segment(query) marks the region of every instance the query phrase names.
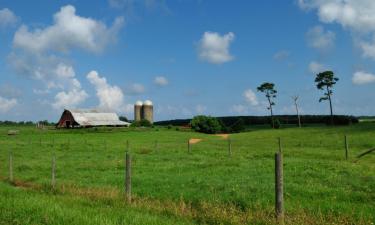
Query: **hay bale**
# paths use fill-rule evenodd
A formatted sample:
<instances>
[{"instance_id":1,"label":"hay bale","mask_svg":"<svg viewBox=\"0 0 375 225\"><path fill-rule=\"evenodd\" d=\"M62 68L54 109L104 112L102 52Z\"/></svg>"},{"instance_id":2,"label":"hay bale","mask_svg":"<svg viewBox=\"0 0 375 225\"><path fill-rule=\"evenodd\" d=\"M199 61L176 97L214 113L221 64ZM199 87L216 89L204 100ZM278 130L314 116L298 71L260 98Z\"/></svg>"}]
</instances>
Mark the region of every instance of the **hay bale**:
<instances>
[{"instance_id":1,"label":"hay bale","mask_svg":"<svg viewBox=\"0 0 375 225\"><path fill-rule=\"evenodd\" d=\"M8 135L18 135L19 134L19 130L8 130Z\"/></svg>"}]
</instances>

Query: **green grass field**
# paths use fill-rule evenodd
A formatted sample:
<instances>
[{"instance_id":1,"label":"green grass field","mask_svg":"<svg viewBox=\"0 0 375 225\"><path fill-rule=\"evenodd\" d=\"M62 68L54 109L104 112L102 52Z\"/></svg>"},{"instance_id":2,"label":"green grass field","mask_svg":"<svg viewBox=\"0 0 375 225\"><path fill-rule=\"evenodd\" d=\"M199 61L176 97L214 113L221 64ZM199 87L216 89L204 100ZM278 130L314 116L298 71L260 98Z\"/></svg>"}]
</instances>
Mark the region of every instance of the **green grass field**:
<instances>
[{"instance_id":1,"label":"green grass field","mask_svg":"<svg viewBox=\"0 0 375 225\"><path fill-rule=\"evenodd\" d=\"M286 224L375 224L375 153L367 155L357 161L355 156L368 149L375 147L375 123L364 123L345 127L324 127L288 128L276 130L266 129L258 129L248 132L231 135L233 155L228 158L228 141L221 137L165 128L143 129L115 128L64 130L39 130L32 127L0 127L0 224L185 224L274 224L274 154L278 148L277 138L281 136L284 155L284 190L286 217ZM130 152L133 158L132 191L134 198L131 204L125 203L124 192L124 159L127 139L130 144ZM57 190L51 190L51 157L56 154L57 174ZM14 172L14 185L8 182L8 159L10 150L13 152ZM187 142L188 138L198 138L203 140L193 145L191 155L187 150ZM350 147L349 160L345 160L344 135L347 133ZM6 135L9 129L18 129L20 133L14 136Z\"/></svg>"}]
</instances>

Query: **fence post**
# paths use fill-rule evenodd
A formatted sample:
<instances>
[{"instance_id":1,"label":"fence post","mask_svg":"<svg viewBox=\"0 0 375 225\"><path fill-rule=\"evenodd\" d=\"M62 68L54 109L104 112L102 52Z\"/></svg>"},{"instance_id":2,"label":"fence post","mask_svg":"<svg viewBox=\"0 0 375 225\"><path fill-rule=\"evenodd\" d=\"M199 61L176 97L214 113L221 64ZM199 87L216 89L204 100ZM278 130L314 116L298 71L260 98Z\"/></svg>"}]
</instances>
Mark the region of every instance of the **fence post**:
<instances>
[{"instance_id":1,"label":"fence post","mask_svg":"<svg viewBox=\"0 0 375 225\"><path fill-rule=\"evenodd\" d=\"M228 148L229 156L232 156L232 142L230 138L228 140Z\"/></svg>"},{"instance_id":2,"label":"fence post","mask_svg":"<svg viewBox=\"0 0 375 225\"><path fill-rule=\"evenodd\" d=\"M281 152L279 152L275 154L275 205L276 219L278 224L284 224L284 209L283 188L283 157Z\"/></svg>"},{"instance_id":3,"label":"fence post","mask_svg":"<svg viewBox=\"0 0 375 225\"><path fill-rule=\"evenodd\" d=\"M129 204L131 201L131 157L129 153L127 151L126 153L126 157L125 162L126 160L126 164L125 169L126 167L125 176L125 187L126 199Z\"/></svg>"},{"instance_id":4,"label":"fence post","mask_svg":"<svg viewBox=\"0 0 375 225\"><path fill-rule=\"evenodd\" d=\"M191 153L191 146L190 139L188 139L188 153Z\"/></svg>"},{"instance_id":5,"label":"fence post","mask_svg":"<svg viewBox=\"0 0 375 225\"><path fill-rule=\"evenodd\" d=\"M158 152L158 141L156 139L155 144L155 151Z\"/></svg>"},{"instance_id":6,"label":"fence post","mask_svg":"<svg viewBox=\"0 0 375 225\"><path fill-rule=\"evenodd\" d=\"M281 154L282 150L281 143L281 139L279 136L278 141L279 151Z\"/></svg>"},{"instance_id":7,"label":"fence post","mask_svg":"<svg viewBox=\"0 0 375 225\"><path fill-rule=\"evenodd\" d=\"M13 153L11 150L9 153L9 179L10 183L13 183L14 182L13 169Z\"/></svg>"},{"instance_id":8,"label":"fence post","mask_svg":"<svg viewBox=\"0 0 375 225\"><path fill-rule=\"evenodd\" d=\"M56 159L55 154L54 152L52 157L51 172L51 185L53 190L55 190L56 184L56 173L55 175L56 169Z\"/></svg>"},{"instance_id":9,"label":"fence post","mask_svg":"<svg viewBox=\"0 0 375 225\"><path fill-rule=\"evenodd\" d=\"M347 137L347 135L345 135L345 157L347 161L348 159L348 157L349 145Z\"/></svg>"}]
</instances>

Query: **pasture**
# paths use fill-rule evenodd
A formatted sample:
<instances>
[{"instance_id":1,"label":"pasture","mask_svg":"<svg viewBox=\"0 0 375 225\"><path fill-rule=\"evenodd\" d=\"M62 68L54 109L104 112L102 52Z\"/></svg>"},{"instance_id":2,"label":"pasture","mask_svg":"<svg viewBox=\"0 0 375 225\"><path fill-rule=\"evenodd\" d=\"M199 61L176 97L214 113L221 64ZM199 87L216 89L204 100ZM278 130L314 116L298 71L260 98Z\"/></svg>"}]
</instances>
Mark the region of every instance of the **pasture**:
<instances>
[{"instance_id":1,"label":"pasture","mask_svg":"<svg viewBox=\"0 0 375 225\"><path fill-rule=\"evenodd\" d=\"M280 136L284 158L284 189L286 224L373 224L375 220L375 154L371 153L359 159L355 157L364 151L375 147L375 123L361 123L353 126L334 127L318 126L301 128L267 129L257 129L228 136L232 143L232 156L228 155L228 141L225 136L216 136L159 127L153 128L114 128L63 130L48 129L44 130L31 127L0 127L0 224L270 224L274 224L274 155L278 148L278 140ZM132 203L126 203L124 195L125 153L127 149L127 140L132 158ZM56 155L56 190L51 189L51 159ZM9 157L12 152L14 182L9 183ZM349 149L349 159L345 159L344 135L348 135ZM191 145L190 154L187 143L189 139L202 139ZM17 135L6 135L10 129L20 130Z\"/></svg>"}]
</instances>

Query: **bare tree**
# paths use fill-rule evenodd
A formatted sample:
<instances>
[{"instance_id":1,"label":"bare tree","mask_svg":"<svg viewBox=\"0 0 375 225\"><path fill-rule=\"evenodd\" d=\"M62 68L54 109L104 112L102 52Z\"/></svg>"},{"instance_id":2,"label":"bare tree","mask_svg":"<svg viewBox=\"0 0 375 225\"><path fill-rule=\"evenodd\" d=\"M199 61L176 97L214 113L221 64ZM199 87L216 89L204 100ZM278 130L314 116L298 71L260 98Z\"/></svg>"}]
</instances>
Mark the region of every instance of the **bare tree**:
<instances>
[{"instance_id":1,"label":"bare tree","mask_svg":"<svg viewBox=\"0 0 375 225\"><path fill-rule=\"evenodd\" d=\"M298 124L301 129L301 120L299 112L298 102L299 96L292 96L292 100L293 99L296 110L297 115L298 119Z\"/></svg>"}]
</instances>

